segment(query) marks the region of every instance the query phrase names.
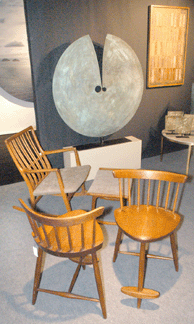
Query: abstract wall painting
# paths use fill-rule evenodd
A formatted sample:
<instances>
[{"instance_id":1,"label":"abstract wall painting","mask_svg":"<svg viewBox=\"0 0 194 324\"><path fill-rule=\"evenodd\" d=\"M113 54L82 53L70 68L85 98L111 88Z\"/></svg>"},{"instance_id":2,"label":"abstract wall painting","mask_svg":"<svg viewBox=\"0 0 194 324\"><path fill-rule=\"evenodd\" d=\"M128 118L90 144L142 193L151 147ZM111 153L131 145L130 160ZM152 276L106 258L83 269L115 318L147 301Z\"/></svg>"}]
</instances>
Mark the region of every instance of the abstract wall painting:
<instances>
[{"instance_id":1,"label":"abstract wall painting","mask_svg":"<svg viewBox=\"0 0 194 324\"><path fill-rule=\"evenodd\" d=\"M186 57L187 41L189 18L189 8L185 7L151 5L149 8L149 28L148 51L148 60L147 83L147 88L157 87L183 85L184 85Z\"/></svg>"},{"instance_id":2,"label":"abstract wall painting","mask_svg":"<svg viewBox=\"0 0 194 324\"><path fill-rule=\"evenodd\" d=\"M29 57L27 39L23 0L2 0L0 3L0 32L1 36L0 41L0 117L0 134L7 134L16 132L32 124L35 126L35 116L33 100L33 95L31 77L30 61Z\"/></svg>"}]
</instances>

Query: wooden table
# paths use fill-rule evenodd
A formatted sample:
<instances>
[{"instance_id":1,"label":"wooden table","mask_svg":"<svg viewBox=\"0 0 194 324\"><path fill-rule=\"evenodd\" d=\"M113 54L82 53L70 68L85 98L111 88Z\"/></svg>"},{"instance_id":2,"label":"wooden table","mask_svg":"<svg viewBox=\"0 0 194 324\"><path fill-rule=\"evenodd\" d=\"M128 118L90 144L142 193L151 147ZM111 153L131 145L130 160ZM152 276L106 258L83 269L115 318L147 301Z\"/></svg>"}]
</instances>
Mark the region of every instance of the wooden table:
<instances>
[{"instance_id":1,"label":"wooden table","mask_svg":"<svg viewBox=\"0 0 194 324\"><path fill-rule=\"evenodd\" d=\"M192 148L194 145L194 136L193 134L186 136L179 136L178 134L174 134L164 130L162 130L161 137L161 154L160 158L162 162L163 154L163 144L164 138L168 140L169 141L177 143L184 145L187 145L188 147L187 163L186 168L186 174L188 174L189 168L190 159L192 150Z\"/></svg>"}]
</instances>

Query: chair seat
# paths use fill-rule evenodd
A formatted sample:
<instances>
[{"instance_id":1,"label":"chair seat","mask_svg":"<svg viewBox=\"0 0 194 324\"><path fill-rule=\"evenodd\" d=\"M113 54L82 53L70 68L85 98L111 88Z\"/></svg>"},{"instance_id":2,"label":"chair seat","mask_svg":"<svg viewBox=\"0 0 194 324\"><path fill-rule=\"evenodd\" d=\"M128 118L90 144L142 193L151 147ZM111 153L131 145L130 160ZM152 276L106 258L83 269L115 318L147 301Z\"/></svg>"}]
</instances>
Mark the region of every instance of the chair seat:
<instances>
[{"instance_id":1,"label":"chair seat","mask_svg":"<svg viewBox=\"0 0 194 324\"><path fill-rule=\"evenodd\" d=\"M107 170L99 169L87 193L89 195L94 196L98 196L103 198L104 196L107 197L118 197L119 200L119 186L118 179L114 178L112 171L113 170ZM127 190L125 190L124 196L128 197L127 196Z\"/></svg>"},{"instance_id":2,"label":"chair seat","mask_svg":"<svg viewBox=\"0 0 194 324\"><path fill-rule=\"evenodd\" d=\"M65 189L65 193L72 193L77 191L78 189L83 183L87 177L90 170L90 166L89 165L85 165L83 166L79 166L68 168L60 169L61 174L63 181ZM61 193L56 173L54 172L50 172L46 178L40 183L34 191L34 195L36 196L43 195L50 195L61 194Z\"/></svg>"},{"instance_id":3,"label":"chair seat","mask_svg":"<svg viewBox=\"0 0 194 324\"><path fill-rule=\"evenodd\" d=\"M156 241L169 235L176 229L179 224L181 219L180 215L169 210L165 210L164 208L157 208L154 206L141 205L140 207L133 205L130 207L126 206L126 207L115 209L115 219L117 224L124 232L126 234L135 240L142 242L149 242Z\"/></svg>"}]
</instances>

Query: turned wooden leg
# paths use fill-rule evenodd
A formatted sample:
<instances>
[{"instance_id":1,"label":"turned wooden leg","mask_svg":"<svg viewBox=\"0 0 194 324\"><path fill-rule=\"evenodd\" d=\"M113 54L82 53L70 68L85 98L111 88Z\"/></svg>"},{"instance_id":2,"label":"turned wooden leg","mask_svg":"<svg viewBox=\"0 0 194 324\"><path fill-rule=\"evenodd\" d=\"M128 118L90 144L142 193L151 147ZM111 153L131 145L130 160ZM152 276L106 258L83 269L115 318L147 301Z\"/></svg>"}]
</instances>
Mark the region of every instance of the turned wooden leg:
<instances>
[{"instance_id":1,"label":"turned wooden leg","mask_svg":"<svg viewBox=\"0 0 194 324\"><path fill-rule=\"evenodd\" d=\"M92 208L91 206L92 210L96 208L96 202L98 197L94 196L92 196Z\"/></svg>"},{"instance_id":2,"label":"turned wooden leg","mask_svg":"<svg viewBox=\"0 0 194 324\"><path fill-rule=\"evenodd\" d=\"M40 248L38 248L38 256L37 258L35 271L34 282L33 292L32 303L34 305L36 301L38 292L38 289L40 285L43 270L45 258L46 253Z\"/></svg>"},{"instance_id":3,"label":"turned wooden leg","mask_svg":"<svg viewBox=\"0 0 194 324\"><path fill-rule=\"evenodd\" d=\"M122 231L119 227L118 230L118 231L116 240L114 253L113 258L113 262L115 262L117 258L119 250L119 248L121 243L122 237Z\"/></svg>"},{"instance_id":4,"label":"turned wooden leg","mask_svg":"<svg viewBox=\"0 0 194 324\"><path fill-rule=\"evenodd\" d=\"M67 212L72 211L72 210L71 206L70 201L72 197L70 196L68 196L64 193L62 193L62 197L66 208L67 210Z\"/></svg>"},{"instance_id":5,"label":"turned wooden leg","mask_svg":"<svg viewBox=\"0 0 194 324\"><path fill-rule=\"evenodd\" d=\"M72 290L74 286L78 276L80 269L82 265L82 260L81 260L77 267L71 282L68 292L71 293Z\"/></svg>"},{"instance_id":6,"label":"turned wooden leg","mask_svg":"<svg viewBox=\"0 0 194 324\"><path fill-rule=\"evenodd\" d=\"M88 192L87 191L85 187L85 182L83 185L82 183L81 190L82 195L84 195Z\"/></svg>"},{"instance_id":7,"label":"turned wooden leg","mask_svg":"<svg viewBox=\"0 0 194 324\"><path fill-rule=\"evenodd\" d=\"M144 283L146 268L147 255L149 247L149 243L141 243L139 258L139 270L138 281L138 285L137 287L131 286L126 286L121 288L121 290L124 294L137 298L137 308L140 308L142 299L151 299L158 298L160 294L160 293L152 289L146 288L144 288Z\"/></svg>"},{"instance_id":8,"label":"turned wooden leg","mask_svg":"<svg viewBox=\"0 0 194 324\"><path fill-rule=\"evenodd\" d=\"M146 245L145 243L141 243L140 253L139 264L139 269L138 286L138 291L142 292L141 291L143 290L145 274L145 257L146 249ZM140 308L142 299L140 298L138 298L137 301L137 308Z\"/></svg>"},{"instance_id":9,"label":"turned wooden leg","mask_svg":"<svg viewBox=\"0 0 194 324\"><path fill-rule=\"evenodd\" d=\"M97 286L98 293L103 316L106 320L107 317L106 308L104 295L103 290L102 282L99 268L96 252L92 254L92 259L94 270L95 277Z\"/></svg>"},{"instance_id":10,"label":"turned wooden leg","mask_svg":"<svg viewBox=\"0 0 194 324\"><path fill-rule=\"evenodd\" d=\"M178 263L178 259L177 246L175 233L172 233L170 236L171 245L173 257L175 269L177 272L179 268Z\"/></svg>"}]
</instances>

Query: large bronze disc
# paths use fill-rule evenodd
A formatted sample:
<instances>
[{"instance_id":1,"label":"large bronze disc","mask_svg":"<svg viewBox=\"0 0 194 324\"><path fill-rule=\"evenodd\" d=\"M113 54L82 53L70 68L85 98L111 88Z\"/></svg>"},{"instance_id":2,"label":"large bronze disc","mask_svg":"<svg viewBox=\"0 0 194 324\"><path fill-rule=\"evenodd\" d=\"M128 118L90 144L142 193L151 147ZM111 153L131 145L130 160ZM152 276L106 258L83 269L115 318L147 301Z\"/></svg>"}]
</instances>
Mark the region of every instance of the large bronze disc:
<instances>
[{"instance_id":1,"label":"large bronze disc","mask_svg":"<svg viewBox=\"0 0 194 324\"><path fill-rule=\"evenodd\" d=\"M115 36L108 34L105 41L103 56L102 73L102 79L101 81L99 66L95 50L91 39L89 35L82 37L71 44L64 52L60 58L55 69L53 80L53 96L56 108L59 114L66 124L75 131L83 135L91 137L103 137L113 133L124 127L131 119L138 109L143 93L143 75L141 65L134 51L126 42Z\"/></svg>"}]
</instances>

